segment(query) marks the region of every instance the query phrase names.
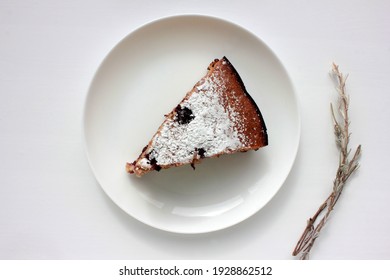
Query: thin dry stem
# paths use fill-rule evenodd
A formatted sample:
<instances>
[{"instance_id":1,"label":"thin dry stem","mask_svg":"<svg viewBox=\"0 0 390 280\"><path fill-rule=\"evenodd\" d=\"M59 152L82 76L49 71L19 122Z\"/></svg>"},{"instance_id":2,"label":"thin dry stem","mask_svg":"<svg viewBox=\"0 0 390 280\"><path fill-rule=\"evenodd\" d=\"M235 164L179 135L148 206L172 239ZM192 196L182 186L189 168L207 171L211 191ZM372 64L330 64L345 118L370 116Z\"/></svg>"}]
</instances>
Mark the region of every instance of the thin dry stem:
<instances>
[{"instance_id":1,"label":"thin dry stem","mask_svg":"<svg viewBox=\"0 0 390 280\"><path fill-rule=\"evenodd\" d=\"M324 202L320 206L316 212L307 222L306 228L297 243L292 256L299 256L300 259L305 260L309 258L309 255L322 229L325 225L337 202L338 202L345 185L350 176L359 168L359 164L358 160L361 154L361 145L358 146L354 153L352 158L350 160L350 153L351 151L349 147L350 135L349 127L350 123L349 116L349 96L346 95L346 82L348 75L344 76L339 70L338 65L333 64L332 72L336 78L337 84L337 90L339 97L337 115L332 104L330 105L337 147L339 148L340 154L338 166L333 184L332 192Z\"/></svg>"}]
</instances>

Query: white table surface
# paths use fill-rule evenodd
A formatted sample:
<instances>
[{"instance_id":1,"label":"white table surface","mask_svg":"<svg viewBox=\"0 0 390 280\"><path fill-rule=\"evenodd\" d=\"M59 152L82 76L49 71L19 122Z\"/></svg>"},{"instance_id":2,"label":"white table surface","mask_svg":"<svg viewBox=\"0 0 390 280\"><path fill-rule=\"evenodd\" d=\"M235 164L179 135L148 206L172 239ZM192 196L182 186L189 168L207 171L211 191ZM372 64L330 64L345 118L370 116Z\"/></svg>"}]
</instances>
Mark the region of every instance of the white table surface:
<instances>
[{"instance_id":1,"label":"white table surface","mask_svg":"<svg viewBox=\"0 0 390 280\"><path fill-rule=\"evenodd\" d=\"M390 136L390 80L389 76L390 62L390 2L386 1L171 1L111 1L97 0L41 1L1 0L0 6L0 259L293 259L291 253L308 219L329 194L337 165L338 154L334 144L329 105L336 97L333 84L328 75L333 61L339 64L343 72L349 73L348 90L351 96L351 147L363 144L361 167L348 184L328 224L319 237L311 255L311 259L390 259L390 175L388 163ZM299 152L293 168L286 182L271 202L259 212L247 220L233 227L213 233L196 235L182 235L165 232L146 226L124 213L107 197L98 184L88 164L84 149L82 124L83 108L88 88L95 71L107 53L127 34L151 20L178 14L202 14L216 16L236 23L254 33L273 49L290 74L298 95L302 119L302 132Z\"/></svg>"}]
</instances>

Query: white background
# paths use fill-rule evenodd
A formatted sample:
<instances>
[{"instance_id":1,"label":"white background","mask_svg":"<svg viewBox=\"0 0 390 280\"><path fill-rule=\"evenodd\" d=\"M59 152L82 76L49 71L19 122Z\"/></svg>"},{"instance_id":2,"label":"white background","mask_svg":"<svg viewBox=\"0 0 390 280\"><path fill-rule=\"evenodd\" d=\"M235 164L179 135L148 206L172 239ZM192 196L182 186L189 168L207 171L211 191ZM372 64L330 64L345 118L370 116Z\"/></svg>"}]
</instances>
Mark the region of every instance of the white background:
<instances>
[{"instance_id":1,"label":"white background","mask_svg":"<svg viewBox=\"0 0 390 280\"><path fill-rule=\"evenodd\" d=\"M389 71L390 67L390 2L386 1L174 1L109 1L99 0L39 1L1 0L0 6L0 259L293 259L291 253L308 219L329 194L337 165L338 153L335 147L328 103L335 101L334 85L328 75L333 61L340 65L342 72L349 73L348 90L351 96L351 148L363 144L363 154L359 171L350 180L328 224L321 234L311 255L311 259L390 259L389 153L390 87ZM197 235L179 235L156 230L133 219L119 209L103 192L91 172L84 150L82 123L83 107L89 84L97 68L107 53L127 34L151 20L178 14L202 14L216 16L239 24L255 34L271 47L286 67L294 83L299 100L302 119L302 130L300 148L295 164L285 184L271 202L253 217L231 228L214 233Z\"/></svg>"}]
</instances>

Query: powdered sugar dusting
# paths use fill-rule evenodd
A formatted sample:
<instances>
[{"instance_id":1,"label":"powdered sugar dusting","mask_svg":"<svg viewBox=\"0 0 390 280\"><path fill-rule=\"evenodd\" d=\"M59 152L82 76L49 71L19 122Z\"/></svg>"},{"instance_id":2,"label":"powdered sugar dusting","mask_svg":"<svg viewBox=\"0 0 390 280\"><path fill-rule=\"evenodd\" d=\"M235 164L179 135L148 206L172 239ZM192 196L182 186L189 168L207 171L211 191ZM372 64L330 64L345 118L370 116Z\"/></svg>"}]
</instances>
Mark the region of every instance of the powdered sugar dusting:
<instances>
[{"instance_id":1,"label":"powdered sugar dusting","mask_svg":"<svg viewBox=\"0 0 390 280\"><path fill-rule=\"evenodd\" d=\"M222 94L226 89L225 85L222 81L218 72L223 70L214 71L212 75L207 76L197 83L193 93L184 100L181 104L181 108L187 108L191 110L194 117L189 123L180 124L177 120L170 118L166 119L159 133L155 135L147 150L149 160L155 159L158 165L168 165L178 163L189 163L196 159L200 158L196 151L203 148L205 157L209 157L223 153L236 150L244 146L245 136L240 132L237 112L233 110L230 106L223 106Z\"/></svg>"}]
</instances>

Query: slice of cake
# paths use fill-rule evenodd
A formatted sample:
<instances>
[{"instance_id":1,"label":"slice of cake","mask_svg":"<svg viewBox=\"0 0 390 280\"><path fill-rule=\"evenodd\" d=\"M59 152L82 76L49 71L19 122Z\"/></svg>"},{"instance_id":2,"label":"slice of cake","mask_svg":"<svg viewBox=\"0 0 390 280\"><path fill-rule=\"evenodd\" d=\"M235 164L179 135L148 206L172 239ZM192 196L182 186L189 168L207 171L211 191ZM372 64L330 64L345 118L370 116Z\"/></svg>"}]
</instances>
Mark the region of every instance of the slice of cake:
<instances>
[{"instance_id":1,"label":"slice of cake","mask_svg":"<svg viewBox=\"0 0 390 280\"><path fill-rule=\"evenodd\" d=\"M224 154L229 154L251 150L256 150L268 144L268 139L266 127L261 112L252 98L248 93L239 75L227 58L223 56L220 60L216 59L209 65L207 74L201 79L175 108L168 114L156 133L142 151L138 159L131 163L126 163L126 171L140 176L152 170L158 171L162 169L189 164L194 168L195 163L199 163L201 159L217 157Z\"/></svg>"}]
</instances>

